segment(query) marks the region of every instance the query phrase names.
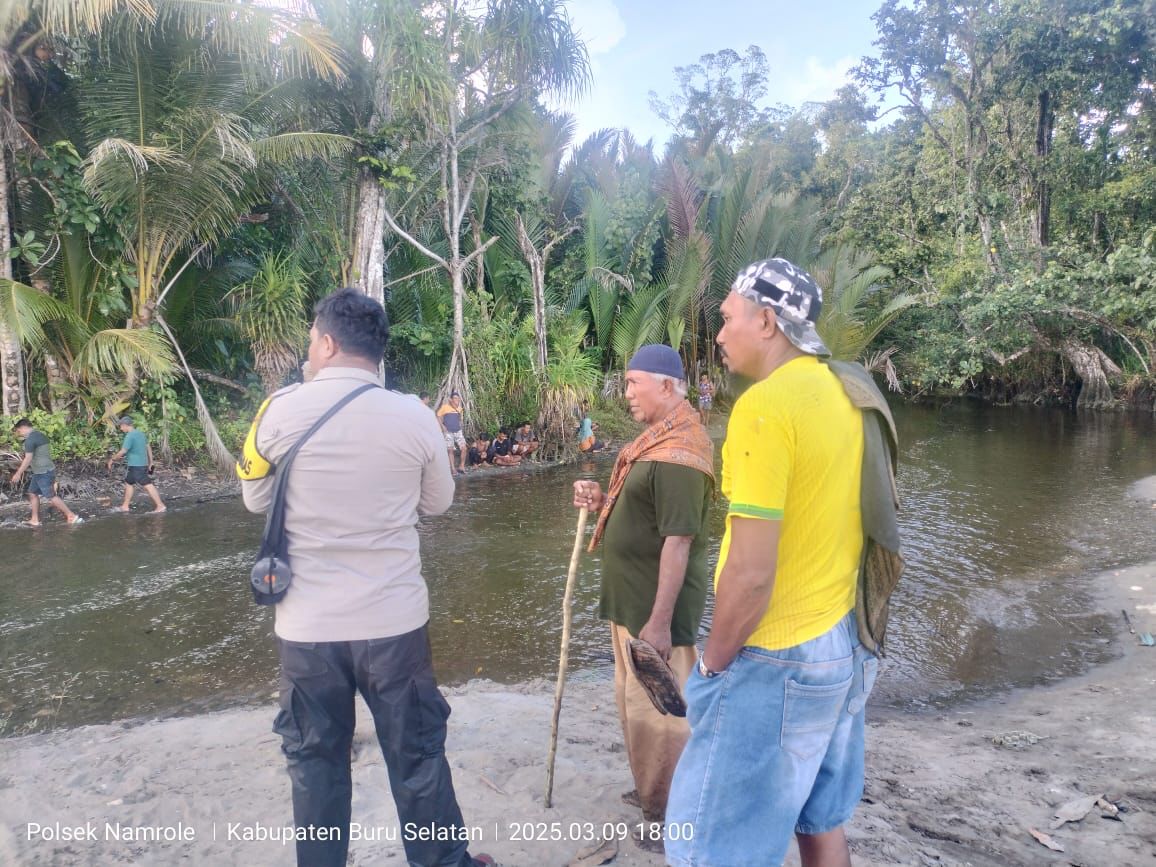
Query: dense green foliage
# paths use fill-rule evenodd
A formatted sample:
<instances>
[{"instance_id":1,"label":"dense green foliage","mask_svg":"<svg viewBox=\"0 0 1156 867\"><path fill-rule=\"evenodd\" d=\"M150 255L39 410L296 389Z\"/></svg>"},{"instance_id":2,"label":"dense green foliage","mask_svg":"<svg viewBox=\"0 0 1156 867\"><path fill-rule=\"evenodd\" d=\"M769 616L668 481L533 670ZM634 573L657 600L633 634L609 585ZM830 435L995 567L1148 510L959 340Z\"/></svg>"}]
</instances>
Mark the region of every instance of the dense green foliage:
<instances>
[{"instance_id":1,"label":"dense green foliage","mask_svg":"<svg viewBox=\"0 0 1156 867\"><path fill-rule=\"evenodd\" d=\"M304 8L225 0L229 17L184 0L17 0L0 13L0 139L4 154L0 187L0 353L5 411L44 410L44 424L71 423L77 432L132 407L176 450L206 448L223 464L254 398L290 379L302 358L310 305L339 284L384 295L393 325L386 365L393 384L410 390L464 388L474 430L535 419L566 453L576 405L617 398L625 359L648 340L676 345L690 370L724 380L713 348L720 304L737 269L758 258L783 255L815 274L827 293L821 330L838 356L866 360L908 393L973 392L998 400L1065 400L1096 407L1150 399L1156 354L1156 11L1154 0L885 0L874 17L879 39L850 84L828 103L796 107L767 105L768 62L759 48L721 51L673 68L672 91L650 99L672 134L663 152L617 129L575 142L573 119L543 106L583 88L589 72L584 51L557 0L496 0L466 9L448 0L418 8L404 0L326 0ZM104 432L68 446L77 455L95 454Z\"/></svg>"}]
</instances>

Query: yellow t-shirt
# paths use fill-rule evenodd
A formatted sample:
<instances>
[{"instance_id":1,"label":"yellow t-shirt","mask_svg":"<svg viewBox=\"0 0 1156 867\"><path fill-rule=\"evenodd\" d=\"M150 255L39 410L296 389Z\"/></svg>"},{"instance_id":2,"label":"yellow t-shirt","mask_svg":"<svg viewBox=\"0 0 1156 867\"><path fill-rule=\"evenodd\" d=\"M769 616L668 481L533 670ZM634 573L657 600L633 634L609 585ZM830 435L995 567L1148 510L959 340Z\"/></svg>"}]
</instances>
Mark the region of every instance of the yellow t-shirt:
<instances>
[{"instance_id":1,"label":"yellow t-shirt","mask_svg":"<svg viewBox=\"0 0 1156 867\"><path fill-rule=\"evenodd\" d=\"M826 633L854 607L863 538L860 505L861 468L863 452L862 413L852 405L836 376L813 355L793 359L747 390L734 405L722 454L722 492L730 501L715 579L716 590L728 555L732 516L782 521L775 581L768 609L746 644L774 651L794 646Z\"/></svg>"}]
</instances>

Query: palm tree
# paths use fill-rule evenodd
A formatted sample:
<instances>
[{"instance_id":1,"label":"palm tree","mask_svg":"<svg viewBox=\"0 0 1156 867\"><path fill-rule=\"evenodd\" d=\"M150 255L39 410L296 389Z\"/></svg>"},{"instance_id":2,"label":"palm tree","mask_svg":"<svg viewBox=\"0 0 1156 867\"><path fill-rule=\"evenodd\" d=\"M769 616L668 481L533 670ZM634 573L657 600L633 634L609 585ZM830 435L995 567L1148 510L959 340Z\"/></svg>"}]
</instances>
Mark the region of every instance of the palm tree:
<instances>
[{"instance_id":1,"label":"palm tree","mask_svg":"<svg viewBox=\"0 0 1156 867\"><path fill-rule=\"evenodd\" d=\"M229 465L233 459L219 437L184 354L162 313L167 293L186 269L232 231L242 216L263 199L268 169L301 159L330 158L348 152L353 142L340 135L307 131L277 132L281 81L267 79L261 89L252 88L253 75L238 56L214 52L176 30L164 29L133 39L122 39L109 59L91 72L81 92L81 108L88 134L95 143L85 161L85 185L108 215L116 215L116 227L136 269L137 287L132 296L130 326L145 330L155 323L169 337L193 390L198 413L216 463ZM166 94L181 94L177 99L164 98Z\"/></svg>"},{"instance_id":2,"label":"palm tree","mask_svg":"<svg viewBox=\"0 0 1156 867\"><path fill-rule=\"evenodd\" d=\"M448 243L448 254L443 256L418 240L418 227L425 212L403 229L393 209L385 209L384 218L392 232L418 249L447 273L453 292L453 346L443 392L461 391L469 408L471 395L464 335L465 273L497 239L482 240L480 230L472 250L463 250L463 234L468 217L477 224L475 194L488 168L503 161L500 132L510 130L509 121L533 94L573 94L584 88L589 76L586 50L572 29L562 0L493 0L482 15L471 16L460 0L445 0L427 9L431 44L439 47L439 60L454 86L449 99L431 98L413 109L417 127L426 133L412 151L431 155L440 184L435 194L438 220Z\"/></svg>"},{"instance_id":3,"label":"palm tree","mask_svg":"<svg viewBox=\"0 0 1156 867\"><path fill-rule=\"evenodd\" d=\"M40 319L18 327L21 339L32 353L54 358L58 362L61 377L84 387L83 392L98 398L106 407L131 398L132 384L140 375L159 380L169 380L176 372L175 357L167 339L159 331L128 328L117 323L114 314L103 312L97 300L111 288L107 284L111 263L94 259L86 239L78 234L61 233L57 253L47 274L56 290L56 295L13 281L6 289L21 302L13 306L17 322L30 313Z\"/></svg>"},{"instance_id":4,"label":"palm tree","mask_svg":"<svg viewBox=\"0 0 1156 867\"><path fill-rule=\"evenodd\" d=\"M823 289L824 294L821 314L817 329L835 359L869 361L865 355L883 330L904 311L922 302L919 298L905 293L879 299L886 280L892 276L890 270L874 263L873 257L865 252L841 245L828 250L807 265L807 269ZM891 363L892 350L884 350L874 356L875 363L867 363L869 368L877 367L883 370L893 387L897 387L898 380Z\"/></svg>"},{"instance_id":5,"label":"palm tree","mask_svg":"<svg viewBox=\"0 0 1156 867\"><path fill-rule=\"evenodd\" d=\"M540 397L538 425L554 454L547 457L555 458L570 455L576 452L575 422L574 409L593 399L600 376L599 364L581 348L589 325L584 311L576 311L556 318L551 324L549 361L543 373Z\"/></svg>"},{"instance_id":6,"label":"palm tree","mask_svg":"<svg viewBox=\"0 0 1156 867\"><path fill-rule=\"evenodd\" d=\"M348 233L341 238L346 268L342 278L385 305L386 301L384 236L389 232L383 216L406 135L396 121L453 99L453 89L439 43L429 38L429 23L420 4L405 0L315 0L310 5L322 23L342 47L348 60L349 74L343 81L322 83L314 101L324 124L358 139L357 160L348 192Z\"/></svg>"},{"instance_id":7,"label":"palm tree","mask_svg":"<svg viewBox=\"0 0 1156 867\"><path fill-rule=\"evenodd\" d=\"M255 367L267 392L271 393L282 385L287 375L295 369L308 337L306 299L308 291L307 279L299 264L289 255L272 253L262 257L252 278L232 291L229 296L240 333L252 347Z\"/></svg>"},{"instance_id":8,"label":"palm tree","mask_svg":"<svg viewBox=\"0 0 1156 867\"><path fill-rule=\"evenodd\" d=\"M285 75L309 74L334 77L341 76L341 59L331 39L315 21L293 9L231 0L116 0L9 0L0 6L0 124L0 279L12 279L9 254L11 227L7 221L11 176L7 156L11 152L38 144L23 122L28 114L21 89L13 86L18 72L47 48L52 37L84 38L112 32L120 39L139 44L152 32L180 33L199 42L211 51L237 57L250 68L267 67L273 60ZM19 337L12 316L0 320L0 408L8 414L24 407L24 369ZM140 168L140 151L130 158ZM22 295L12 294L9 301L18 302Z\"/></svg>"},{"instance_id":9,"label":"palm tree","mask_svg":"<svg viewBox=\"0 0 1156 867\"><path fill-rule=\"evenodd\" d=\"M20 316L42 321L43 311L27 307L21 311L21 298L15 293L2 292L0 299L0 339L0 413L12 416L25 410L25 372L20 333L14 326ZM9 221L9 183L6 151L0 149L0 281L12 281L12 261L9 254L11 249L11 229Z\"/></svg>"}]
</instances>

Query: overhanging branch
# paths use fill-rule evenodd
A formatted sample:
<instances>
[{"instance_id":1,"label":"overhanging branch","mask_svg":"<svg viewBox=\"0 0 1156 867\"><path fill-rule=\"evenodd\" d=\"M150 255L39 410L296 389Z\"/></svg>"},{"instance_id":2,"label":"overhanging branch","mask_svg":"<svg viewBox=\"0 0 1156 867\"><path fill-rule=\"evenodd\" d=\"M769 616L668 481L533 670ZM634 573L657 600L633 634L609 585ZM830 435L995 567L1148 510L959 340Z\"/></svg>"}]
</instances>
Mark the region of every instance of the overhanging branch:
<instances>
[{"instance_id":1,"label":"overhanging branch","mask_svg":"<svg viewBox=\"0 0 1156 867\"><path fill-rule=\"evenodd\" d=\"M400 227L397 223L389 209L383 211L386 221L393 232L403 238L426 256L436 262L442 267L448 270L450 269L446 260L434 252Z\"/></svg>"}]
</instances>

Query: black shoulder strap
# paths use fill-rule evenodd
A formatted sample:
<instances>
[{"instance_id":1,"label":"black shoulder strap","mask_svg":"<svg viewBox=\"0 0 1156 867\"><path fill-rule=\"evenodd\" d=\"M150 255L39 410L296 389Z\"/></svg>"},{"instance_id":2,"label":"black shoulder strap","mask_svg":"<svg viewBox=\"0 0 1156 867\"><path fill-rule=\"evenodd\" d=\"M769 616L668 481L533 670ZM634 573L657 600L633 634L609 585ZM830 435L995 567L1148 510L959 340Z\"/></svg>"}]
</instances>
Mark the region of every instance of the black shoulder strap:
<instances>
[{"instance_id":1,"label":"black shoulder strap","mask_svg":"<svg viewBox=\"0 0 1156 867\"><path fill-rule=\"evenodd\" d=\"M286 492L289 472L296 456L302 447L325 423L350 402L366 391L381 387L374 384L366 384L353 390L338 401L317 420L298 440L277 464L272 499L258 558L274 554L285 555L284 529Z\"/></svg>"}]
</instances>

